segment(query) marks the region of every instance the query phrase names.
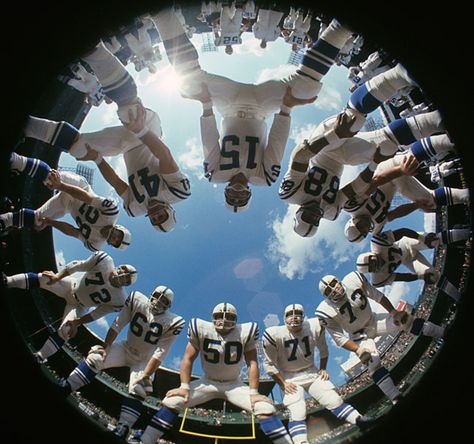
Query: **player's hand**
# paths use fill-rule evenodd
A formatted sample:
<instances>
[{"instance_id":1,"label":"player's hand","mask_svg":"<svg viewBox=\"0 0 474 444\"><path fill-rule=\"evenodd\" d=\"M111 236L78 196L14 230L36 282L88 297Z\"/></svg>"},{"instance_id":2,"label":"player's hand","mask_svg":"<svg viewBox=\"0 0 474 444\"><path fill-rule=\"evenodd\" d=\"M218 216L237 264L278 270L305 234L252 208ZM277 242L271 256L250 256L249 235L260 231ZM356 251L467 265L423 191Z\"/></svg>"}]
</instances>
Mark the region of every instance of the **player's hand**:
<instances>
[{"instance_id":1,"label":"player's hand","mask_svg":"<svg viewBox=\"0 0 474 444\"><path fill-rule=\"evenodd\" d=\"M192 100L196 100L204 104L205 103L211 102L211 96L209 92L208 87L206 83L201 83L201 90L198 94L194 95L189 95L181 94L183 98L191 99Z\"/></svg>"},{"instance_id":2,"label":"player's hand","mask_svg":"<svg viewBox=\"0 0 474 444\"><path fill-rule=\"evenodd\" d=\"M356 120L356 116L352 116L352 117L342 112L337 116L334 126L334 131L339 138L349 138L354 136L358 132L356 131L354 132L350 129Z\"/></svg>"},{"instance_id":3,"label":"player's hand","mask_svg":"<svg viewBox=\"0 0 474 444\"><path fill-rule=\"evenodd\" d=\"M292 394L297 392L297 385L291 382L287 382L285 381L282 387L283 392L286 394Z\"/></svg>"},{"instance_id":4,"label":"player's hand","mask_svg":"<svg viewBox=\"0 0 474 444\"><path fill-rule=\"evenodd\" d=\"M59 281L58 274L55 273L51 271L43 271L41 274L49 279L47 283L47 285L51 285Z\"/></svg>"},{"instance_id":5,"label":"player's hand","mask_svg":"<svg viewBox=\"0 0 474 444\"><path fill-rule=\"evenodd\" d=\"M47 217L43 217L38 221L40 222L35 223L34 229L37 231L41 231L42 230L48 226L52 225L52 222L53 220Z\"/></svg>"},{"instance_id":6,"label":"player's hand","mask_svg":"<svg viewBox=\"0 0 474 444\"><path fill-rule=\"evenodd\" d=\"M77 160L86 161L90 160L94 161L99 155L99 153L95 150L87 143L85 143L85 147L87 152L85 156Z\"/></svg>"},{"instance_id":7,"label":"player's hand","mask_svg":"<svg viewBox=\"0 0 474 444\"><path fill-rule=\"evenodd\" d=\"M320 369L318 372L318 373L320 377L323 381L328 380L329 380L329 375L325 369Z\"/></svg>"},{"instance_id":8,"label":"player's hand","mask_svg":"<svg viewBox=\"0 0 474 444\"><path fill-rule=\"evenodd\" d=\"M190 390L185 388L180 387L178 388L173 389L169 390L166 394L166 397L170 397L179 396L184 398L184 402L187 403L189 399L189 396Z\"/></svg>"},{"instance_id":9,"label":"player's hand","mask_svg":"<svg viewBox=\"0 0 474 444\"><path fill-rule=\"evenodd\" d=\"M400 165L400 169L403 175L409 176L413 176L416 172L419 166L419 162L418 161L412 153L408 153L403 157L402 162Z\"/></svg>"},{"instance_id":10,"label":"player's hand","mask_svg":"<svg viewBox=\"0 0 474 444\"><path fill-rule=\"evenodd\" d=\"M272 404L272 401L267 397L263 395L259 394L251 394L250 396L250 400L252 409L253 409L256 402L264 402Z\"/></svg>"},{"instance_id":11,"label":"player's hand","mask_svg":"<svg viewBox=\"0 0 474 444\"><path fill-rule=\"evenodd\" d=\"M364 365L368 365L368 364L372 359L371 353L369 349L363 347L359 347L356 351L356 353L360 360Z\"/></svg>"},{"instance_id":12,"label":"player's hand","mask_svg":"<svg viewBox=\"0 0 474 444\"><path fill-rule=\"evenodd\" d=\"M426 244L428 248L435 248L438 244L438 237L436 233L431 232L426 235L424 243Z\"/></svg>"},{"instance_id":13,"label":"player's hand","mask_svg":"<svg viewBox=\"0 0 474 444\"><path fill-rule=\"evenodd\" d=\"M291 87L287 86L282 102L287 107L291 108L295 106L307 104L312 103L316 100L317 96L307 99L300 99L293 96L292 92Z\"/></svg>"},{"instance_id":14,"label":"player's hand","mask_svg":"<svg viewBox=\"0 0 474 444\"><path fill-rule=\"evenodd\" d=\"M395 309L390 312L390 313L391 314L393 323L398 327L405 325L408 319L408 313L404 311L399 311Z\"/></svg>"},{"instance_id":15,"label":"player's hand","mask_svg":"<svg viewBox=\"0 0 474 444\"><path fill-rule=\"evenodd\" d=\"M44 182L47 188L52 190L56 189L60 189L62 184L61 177L59 171L52 169L49 173L46 180Z\"/></svg>"},{"instance_id":16,"label":"player's hand","mask_svg":"<svg viewBox=\"0 0 474 444\"><path fill-rule=\"evenodd\" d=\"M139 101L136 105L136 115L134 115L134 111L131 109L128 110L128 122L122 122L123 126L133 133L138 133L144 129L146 122L146 110L142 104Z\"/></svg>"},{"instance_id":17,"label":"player's hand","mask_svg":"<svg viewBox=\"0 0 474 444\"><path fill-rule=\"evenodd\" d=\"M70 320L65 323L64 326L67 329L69 329L68 336L69 339L75 337L77 334L79 325L80 325L77 321L77 319L73 319L75 320Z\"/></svg>"}]
</instances>

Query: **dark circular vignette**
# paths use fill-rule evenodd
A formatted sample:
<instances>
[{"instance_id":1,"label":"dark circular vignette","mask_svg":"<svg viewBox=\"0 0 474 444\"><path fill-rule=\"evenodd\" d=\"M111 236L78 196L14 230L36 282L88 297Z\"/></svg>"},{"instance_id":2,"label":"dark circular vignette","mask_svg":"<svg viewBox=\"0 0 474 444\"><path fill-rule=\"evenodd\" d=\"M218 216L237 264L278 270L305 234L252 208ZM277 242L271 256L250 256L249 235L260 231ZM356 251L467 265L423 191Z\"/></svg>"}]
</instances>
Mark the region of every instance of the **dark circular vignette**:
<instances>
[{"instance_id":1,"label":"dark circular vignette","mask_svg":"<svg viewBox=\"0 0 474 444\"><path fill-rule=\"evenodd\" d=\"M387 49L404 64L442 114L449 133L461 155L472 193L473 170L469 168L472 157L472 81L467 63L471 57L468 33L472 28L469 17L459 2L449 2L440 7L430 3L427 7L416 2L392 3L371 0L362 2L296 1L281 0L275 2L316 8L335 16ZM3 60L2 105L3 111L0 168L1 189L8 179L6 159L19 137L25 118L49 80L66 64L96 42L107 29L113 29L132 17L171 2L140 0L128 3L106 0L83 0L73 3L42 1L28 5L23 2L9 3L8 12L4 11L1 31ZM469 422L471 409L465 407L472 400L471 373L467 360L471 352L468 325L472 311L473 282L470 277L468 289L459 305L454 325L454 334L447 342L435 363L409 395L407 404L394 409L378 428L361 437L356 443L407 443L452 440L461 434L469 436L472 432ZM32 362L31 357L18 336L12 319L0 298L0 309L3 351L1 373L3 391L2 442L23 443L46 440L50 443L101 443L114 442L111 437L102 434L55 393ZM183 5L190 1L179 1Z\"/></svg>"}]
</instances>

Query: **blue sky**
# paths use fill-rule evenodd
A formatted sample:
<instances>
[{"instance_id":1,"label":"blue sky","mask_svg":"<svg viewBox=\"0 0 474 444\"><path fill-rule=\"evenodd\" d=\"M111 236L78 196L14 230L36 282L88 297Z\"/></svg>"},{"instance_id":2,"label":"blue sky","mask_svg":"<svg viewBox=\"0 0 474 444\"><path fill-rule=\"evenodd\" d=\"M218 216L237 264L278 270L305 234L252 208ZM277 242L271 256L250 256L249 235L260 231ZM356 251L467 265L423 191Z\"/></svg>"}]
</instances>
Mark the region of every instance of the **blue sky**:
<instances>
[{"instance_id":1,"label":"blue sky","mask_svg":"<svg viewBox=\"0 0 474 444\"><path fill-rule=\"evenodd\" d=\"M247 212L233 215L224 207L223 186L210 184L202 175L202 153L199 130L200 103L180 98L174 74L168 63L161 44L163 59L157 65L159 71L152 75L145 70L137 74L132 66L129 70L137 82L139 95L146 106L156 111L160 116L165 141L191 182L193 196L175 206L178 224L173 233L161 234L152 228L147 218L130 218L122 211L118 221L132 231L132 244L125 252L105 247L117 264L130 263L138 269L139 279L132 289L148 295L158 284L172 287L176 295L172 310L189 320L194 316L209 320L213 306L222 301L232 302L237 308L240 322L257 321L262 332L265 327L281 323L283 310L289 303L302 303L308 316L312 316L322 297L317 288L320 277L330 273L341 277L354 270L357 253L369 250L369 241L356 245L349 244L344 238L343 228L348 216L344 213L334 222L322 221L316 238L302 239L292 232L292 218L295 209L278 199L278 183L271 187L253 187L252 204ZM233 56L226 55L220 47L218 52L200 53L201 66L206 70L242 82L252 83L280 77L293 72L297 67L287 64L291 47L281 39L268 45L266 50L260 49L252 34L244 33L242 46L236 47ZM281 177L286 170L290 153L296 143L309 135L312 129L323 119L338 112L345 104L350 94L346 68L333 66L323 81L323 86L316 103L293 109L291 131L282 165ZM116 116L116 105L102 104L90 111L82 127L81 132L96 131L108 126L120 124ZM82 244L55 231L54 236L58 265L90 256ZM410 302L415 302L422 286L419 282L395 284L385 292L396 303L400 297ZM339 365L348 358L348 352L334 347L329 337L330 347L329 373L334 383L338 386L345 381ZM164 364L177 369L187 341L184 331L178 338ZM424 225L424 215L418 212L393 223L389 227L407 226L422 232ZM117 197L111 188L102 178L94 163L86 162L94 170L94 189L97 194ZM114 317L109 316L88 326L102 338ZM107 159L126 181L125 167L121 156ZM76 160L63 153L59 163L62 167L76 165ZM355 176L357 168L347 167L340 187ZM198 34L192 40L199 49L203 38ZM193 370L200 373L197 361Z\"/></svg>"}]
</instances>

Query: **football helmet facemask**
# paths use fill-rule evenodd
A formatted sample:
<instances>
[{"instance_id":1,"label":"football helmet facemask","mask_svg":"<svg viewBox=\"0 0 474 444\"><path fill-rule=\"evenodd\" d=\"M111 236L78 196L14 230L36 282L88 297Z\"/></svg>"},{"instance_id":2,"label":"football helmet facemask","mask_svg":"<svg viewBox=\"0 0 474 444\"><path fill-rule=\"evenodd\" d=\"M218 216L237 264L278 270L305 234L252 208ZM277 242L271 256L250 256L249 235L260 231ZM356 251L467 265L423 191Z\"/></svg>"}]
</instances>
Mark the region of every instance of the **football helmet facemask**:
<instances>
[{"instance_id":1,"label":"football helmet facemask","mask_svg":"<svg viewBox=\"0 0 474 444\"><path fill-rule=\"evenodd\" d=\"M214 307L212 314L213 323L217 332L223 334L229 333L236 326L237 322L237 313L236 309L232 304L228 303L220 303Z\"/></svg>"},{"instance_id":2,"label":"football helmet facemask","mask_svg":"<svg viewBox=\"0 0 474 444\"><path fill-rule=\"evenodd\" d=\"M334 303L339 304L346 299L346 294L343 286L341 282L335 276L331 275L325 275L320 281L319 285L319 289L323 296L327 298Z\"/></svg>"},{"instance_id":3,"label":"football helmet facemask","mask_svg":"<svg viewBox=\"0 0 474 444\"><path fill-rule=\"evenodd\" d=\"M161 314L171 307L174 299L174 292L169 288L165 286L161 285L161 286L156 287L150 296L149 301L149 308L151 313L155 315Z\"/></svg>"}]
</instances>

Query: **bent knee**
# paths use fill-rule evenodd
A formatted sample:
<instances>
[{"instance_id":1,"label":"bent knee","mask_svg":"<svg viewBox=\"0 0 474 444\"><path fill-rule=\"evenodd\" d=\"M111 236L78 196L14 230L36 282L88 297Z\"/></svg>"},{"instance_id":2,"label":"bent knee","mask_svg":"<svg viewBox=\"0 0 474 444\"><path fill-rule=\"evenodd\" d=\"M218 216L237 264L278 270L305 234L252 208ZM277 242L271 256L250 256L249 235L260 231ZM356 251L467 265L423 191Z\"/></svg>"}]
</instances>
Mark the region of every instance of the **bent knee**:
<instances>
[{"instance_id":1,"label":"bent knee","mask_svg":"<svg viewBox=\"0 0 474 444\"><path fill-rule=\"evenodd\" d=\"M168 397L165 397L162 402L162 404L171 410L172 410L180 412L184 410L184 398L180 396L172 396Z\"/></svg>"},{"instance_id":2,"label":"bent knee","mask_svg":"<svg viewBox=\"0 0 474 444\"><path fill-rule=\"evenodd\" d=\"M254 408L254 414L257 416L271 416L275 414L276 410L274 406L269 402L260 401L255 403Z\"/></svg>"}]
</instances>

